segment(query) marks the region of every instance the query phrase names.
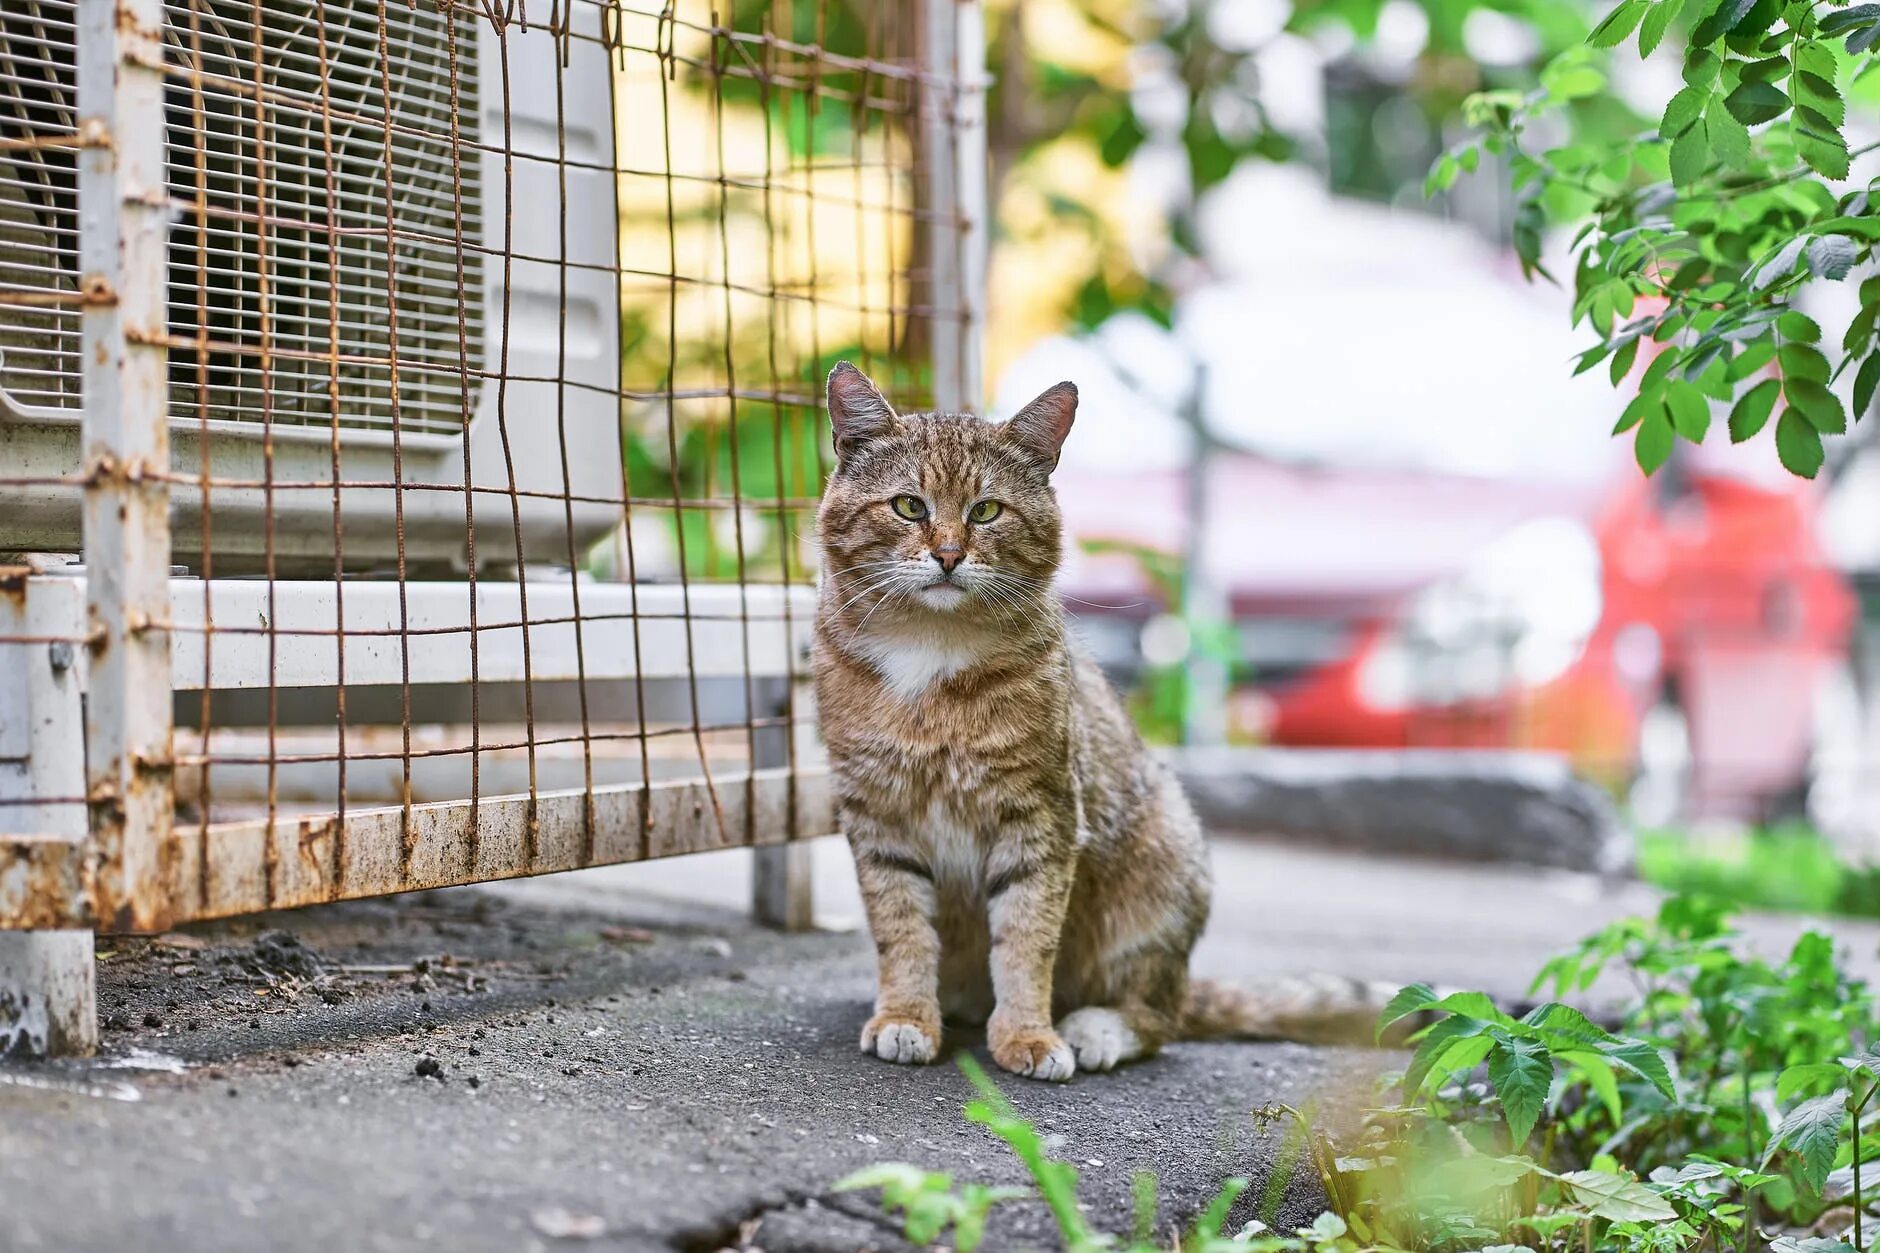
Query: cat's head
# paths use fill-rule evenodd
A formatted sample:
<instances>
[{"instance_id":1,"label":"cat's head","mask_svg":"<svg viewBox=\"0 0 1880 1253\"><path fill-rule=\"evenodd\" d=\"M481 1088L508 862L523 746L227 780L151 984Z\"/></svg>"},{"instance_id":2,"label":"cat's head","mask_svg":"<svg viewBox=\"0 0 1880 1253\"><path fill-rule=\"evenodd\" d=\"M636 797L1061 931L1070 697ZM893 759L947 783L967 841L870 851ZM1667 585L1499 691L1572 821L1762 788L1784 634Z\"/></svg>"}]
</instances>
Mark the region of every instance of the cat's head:
<instances>
[{"instance_id":1,"label":"cat's head","mask_svg":"<svg viewBox=\"0 0 1880 1253\"><path fill-rule=\"evenodd\" d=\"M1068 381L1051 387L1004 424L959 414L898 414L872 382L851 364L842 361L828 376L828 403L838 464L828 483L818 517L826 580L850 622L891 620L919 614L973 615L997 619L1031 615L1052 596L1051 582L1061 556L1061 514L1048 480L1074 420L1078 392Z\"/></svg>"}]
</instances>

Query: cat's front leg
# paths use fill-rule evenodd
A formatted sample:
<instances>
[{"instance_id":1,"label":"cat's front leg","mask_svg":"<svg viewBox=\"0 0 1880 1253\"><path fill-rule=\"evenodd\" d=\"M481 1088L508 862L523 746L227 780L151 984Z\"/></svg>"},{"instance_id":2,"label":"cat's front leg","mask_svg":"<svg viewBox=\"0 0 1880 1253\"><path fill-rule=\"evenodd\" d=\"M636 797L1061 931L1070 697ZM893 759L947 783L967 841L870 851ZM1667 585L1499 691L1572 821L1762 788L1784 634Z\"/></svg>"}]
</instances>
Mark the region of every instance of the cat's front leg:
<instances>
[{"instance_id":1,"label":"cat's front leg","mask_svg":"<svg viewBox=\"0 0 1880 1253\"><path fill-rule=\"evenodd\" d=\"M1025 1077L1054 1081L1068 1080L1075 1072L1074 1053L1052 1026L1053 977L1074 875L1072 840L1042 833L1033 839L1006 838L989 868L987 898L992 974L996 1005L987 1025L988 1047L997 1065Z\"/></svg>"},{"instance_id":2,"label":"cat's front leg","mask_svg":"<svg viewBox=\"0 0 1880 1253\"><path fill-rule=\"evenodd\" d=\"M937 1056L941 1041L941 1015L938 996L940 942L935 923L936 899L931 869L925 861L888 832L852 820L849 833L860 888L878 956L878 988L875 1012L863 1028L860 1049L890 1062L925 1065Z\"/></svg>"}]
</instances>

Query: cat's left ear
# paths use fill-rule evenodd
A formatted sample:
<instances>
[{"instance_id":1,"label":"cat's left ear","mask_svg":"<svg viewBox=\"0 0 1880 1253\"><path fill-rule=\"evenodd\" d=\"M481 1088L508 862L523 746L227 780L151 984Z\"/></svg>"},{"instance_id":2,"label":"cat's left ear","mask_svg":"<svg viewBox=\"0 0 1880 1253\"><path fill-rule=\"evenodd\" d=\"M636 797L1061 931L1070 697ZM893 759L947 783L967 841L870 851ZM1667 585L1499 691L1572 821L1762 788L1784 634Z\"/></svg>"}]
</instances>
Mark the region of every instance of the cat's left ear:
<instances>
[{"instance_id":1,"label":"cat's left ear","mask_svg":"<svg viewBox=\"0 0 1880 1253\"><path fill-rule=\"evenodd\" d=\"M1073 424L1078 400L1078 390L1072 382L1065 381L1052 386L1014 415L1005 426L1006 433L1032 456L1048 472L1055 469L1064 442Z\"/></svg>"}]
</instances>

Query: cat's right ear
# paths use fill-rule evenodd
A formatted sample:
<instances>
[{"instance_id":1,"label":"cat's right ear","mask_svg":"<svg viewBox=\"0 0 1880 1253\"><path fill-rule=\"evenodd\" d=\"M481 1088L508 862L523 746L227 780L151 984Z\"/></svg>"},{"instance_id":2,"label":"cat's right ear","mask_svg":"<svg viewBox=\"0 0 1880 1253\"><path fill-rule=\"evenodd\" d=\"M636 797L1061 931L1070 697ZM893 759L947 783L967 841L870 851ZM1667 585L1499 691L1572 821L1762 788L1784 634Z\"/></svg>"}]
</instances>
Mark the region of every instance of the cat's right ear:
<instances>
[{"instance_id":1,"label":"cat's right ear","mask_svg":"<svg viewBox=\"0 0 1880 1253\"><path fill-rule=\"evenodd\" d=\"M839 459L845 461L858 449L894 429L897 415L875 384L849 361L840 361L831 371L827 384L827 398L835 449Z\"/></svg>"}]
</instances>

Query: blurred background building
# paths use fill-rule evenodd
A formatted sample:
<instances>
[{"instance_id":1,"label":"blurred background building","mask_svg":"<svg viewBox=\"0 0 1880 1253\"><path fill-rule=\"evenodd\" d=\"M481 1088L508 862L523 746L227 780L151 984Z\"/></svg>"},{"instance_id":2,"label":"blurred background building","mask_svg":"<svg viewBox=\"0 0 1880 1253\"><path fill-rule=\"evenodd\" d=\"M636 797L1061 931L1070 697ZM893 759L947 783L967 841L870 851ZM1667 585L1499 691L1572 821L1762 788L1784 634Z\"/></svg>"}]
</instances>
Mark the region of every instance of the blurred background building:
<instances>
[{"instance_id":1,"label":"blurred background building","mask_svg":"<svg viewBox=\"0 0 1880 1253\"><path fill-rule=\"evenodd\" d=\"M1148 7L1045 0L1004 9L995 25L994 192L1000 226L991 269L993 411L1003 414L1058 377L1077 380L1084 402L1057 481L1076 546L1062 589L1084 635L1130 696L1146 732L1162 741L1368 748L1530 748L1562 753L1626 804L1638 825L1713 827L1809 820L1864 857L1876 814L1872 581L1880 558L1880 466L1856 438L1814 484L1787 475L1767 438L1736 447L1717 436L1646 481L1610 430L1628 396L1597 373L1570 377L1585 336L1569 326L1567 289L1525 277L1509 241L1537 226L1496 173L1426 198L1423 178L1454 136L1454 102L1577 41L1477 9L1454 30L1432 29L1432 7L1391 0L1314 25L1279 0L1202 0ZM1664 97L1664 65L1627 67L1641 101Z\"/></svg>"}]
</instances>

